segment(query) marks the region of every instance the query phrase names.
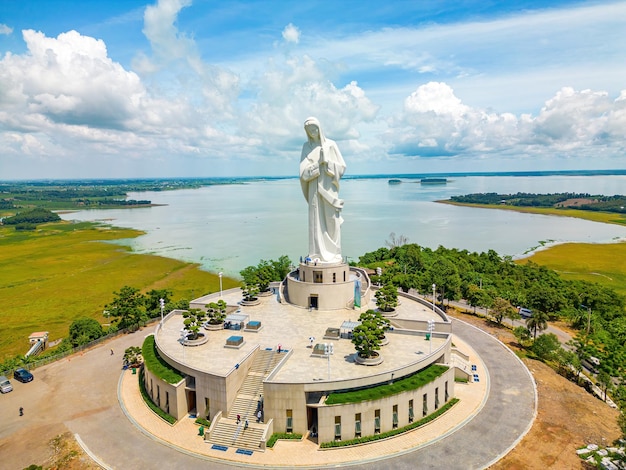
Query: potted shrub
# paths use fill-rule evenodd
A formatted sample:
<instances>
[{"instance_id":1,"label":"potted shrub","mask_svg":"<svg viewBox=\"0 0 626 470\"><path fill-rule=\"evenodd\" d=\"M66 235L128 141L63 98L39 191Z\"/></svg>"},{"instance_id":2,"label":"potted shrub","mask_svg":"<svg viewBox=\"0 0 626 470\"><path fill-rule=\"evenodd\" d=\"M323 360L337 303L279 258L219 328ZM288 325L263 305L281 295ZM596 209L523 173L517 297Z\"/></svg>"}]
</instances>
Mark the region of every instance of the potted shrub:
<instances>
[{"instance_id":1,"label":"potted shrub","mask_svg":"<svg viewBox=\"0 0 626 470\"><path fill-rule=\"evenodd\" d=\"M192 345L196 343L200 340L204 339L204 334L200 332L200 328L206 316L206 313L200 309L191 309L183 313L185 329L188 332L183 343L183 344Z\"/></svg>"},{"instance_id":2,"label":"potted shrub","mask_svg":"<svg viewBox=\"0 0 626 470\"><path fill-rule=\"evenodd\" d=\"M376 304L379 310L384 313L390 313L395 311L395 308L398 304L398 294L397 289L394 285L389 283L385 285L375 293L376 300Z\"/></svg>"},{"instance_id":3,"label":"potted shrub","mask_svg":"<svg viewBox=\"0 0 626 470\"><path fill-rule=\"evenodd\" d=\"M227 303L221 299L216 302L212 302L206 305L207 311L207 316L208 320L205 326L206 329L214 329L212 330L222 329L224 321L226 317ZM211 328L212 325L215 328Z\"/></svg>"},{"instance_id":4,"label":"potted shrub","mask_svg":"<svg viewBox=\"0 0 626 470\"><path fill-rule=\"evenodd\" d=\"M356 361L358 364L369 365L377 365L383 362L382 356L377 352L380 348L385 338L384 333L389 326L389 320L383 318L381 314L373 310L369 310L361 315L359 319L362 323L354 328L352 341L357 352Z\"/></svg>"}]
</instances>

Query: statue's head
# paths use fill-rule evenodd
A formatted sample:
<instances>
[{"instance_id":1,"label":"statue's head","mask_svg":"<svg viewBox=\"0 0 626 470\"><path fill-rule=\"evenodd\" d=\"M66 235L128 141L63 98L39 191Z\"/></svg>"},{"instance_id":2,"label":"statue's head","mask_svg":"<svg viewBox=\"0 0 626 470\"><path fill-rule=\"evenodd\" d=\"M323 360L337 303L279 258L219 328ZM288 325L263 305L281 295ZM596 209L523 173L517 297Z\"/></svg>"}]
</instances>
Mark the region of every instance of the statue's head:
<instances>
[{"instance_id":1,"label":"statue's head","mask_svg":"<svg viewBox=\"0 0 626 470\"><path fill-rule=\"evenodd\" d=\"M304 127L307 137L309 141L318 142L322 142L322 134L319 122L316 117L310 117L305 120Z\"/></svg>"}]
</instances>

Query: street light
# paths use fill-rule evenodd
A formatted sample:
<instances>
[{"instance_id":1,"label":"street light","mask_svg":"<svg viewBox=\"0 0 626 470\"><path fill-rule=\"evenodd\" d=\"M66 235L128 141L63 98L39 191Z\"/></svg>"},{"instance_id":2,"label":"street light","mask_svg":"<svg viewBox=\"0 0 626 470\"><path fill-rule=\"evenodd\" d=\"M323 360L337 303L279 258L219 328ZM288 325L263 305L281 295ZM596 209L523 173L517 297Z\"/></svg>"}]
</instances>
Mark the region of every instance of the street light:
<instances>
[{"instance_id":1,"label":"street light","mask_svg":"<svg viewBox=\"0 0 626 470\"><path fill-rule=\"evenodd\" d=\"M164 317L163 319L165 302L163 298L159 299L160 304L161 316L161 325L162 327Z\"/></svg>"},{"instance_id":2,"label":"street light","mask_svg":"<svg viewBox=\"0 0 626 470\"><path fill-rule=\"evenodd\" d=\"M435 314L435 301L436 289L436 285L434 282L432 285L433 294L432 303L433 310L433 314Z\"/></svg>"},{"instance_id":3,"label":"street light","mask_svg":"<svg viewBox=\"0 0 626 470\"><path fill-rule=\"evenodd\" d=\"M330 357L334 352L333 344L331 343L325 343L324 345L325 349L325 353L327 357L328 363L328 379L329 381L331 377L330 366Z\"/></svg>"},{"instance_id":4,"label":"street light","mask_svg":"<svg viewBox=\"0 0 626 470\"><path fill-rule=\"evenodd\" d=\"M220 288L220 299L222 296L222 280L223 272L219 272L218 274L219 278Z\"/></svg>"},{"instance_id":5,"label":"street light","mask_svg":"<svg viewBox=\"0 0 626 470\"><path fill-rule=\"evenodd\" d=\"M432 353L432 342L433 338L432 335L435 327L435 323L434 320L430 319L429 318L427 327L428 333L428 338L430 345L430 349L429 354Z\"/></svg>"}]
</instances>

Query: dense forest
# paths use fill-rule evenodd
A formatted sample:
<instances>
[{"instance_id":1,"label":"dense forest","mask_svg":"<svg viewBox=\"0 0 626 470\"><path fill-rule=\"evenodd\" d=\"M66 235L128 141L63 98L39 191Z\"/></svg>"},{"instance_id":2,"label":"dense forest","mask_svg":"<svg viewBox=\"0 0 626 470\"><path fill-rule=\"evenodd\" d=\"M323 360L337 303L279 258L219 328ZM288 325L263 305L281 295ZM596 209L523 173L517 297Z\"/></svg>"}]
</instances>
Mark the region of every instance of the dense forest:
<instances>
[{"instance_id":1,"label":"dense forest","mask_svg":"<svg viewBox=\"0 0 626 470\"><path fill-rule=\"evenodd\" d=\"M452 197L449 199L454 202L467 204L507 205L521 207L547 207L574 208L582 210L622 213L626 214L626 196L620 195L609 196L597 195L592 195L585 193L566 193L544 194L523 193L509 194L487 193L476 193L472 194Z\"/></svg>"},{"instance_id":2,"label":"dense forest","mask_svg":"<svg viewBox=\"0 0 626 470\"><path fill-rule=\"evenodd\" d=\"M579 332L572 345L579 358L597 357L600 361L602 373L616 379L609 385L626 381L626 322L625 299L613 290L596 283L564 280L557 272L531 262L515 263L509 257L502 258L493 250L483 253L471 253L466 250L451 249L440 247L435 250L414 244L405 244L388 248L384 247L360 257L359 265L373 269L382 268L381 276L373 275L372 282L391 283L405 291L412 289L427 295L432 292L432 284L436 285L437 301L443 304L453 300L465 299L471 306L490 308L495 321L501 323L504 318L519 319L517 306L533 310L533 316L526 321L527 327L535 332L545 329L548 320L563 319ZM626 393L623 385L619 393Z\"/></svg>"}]
</instances>

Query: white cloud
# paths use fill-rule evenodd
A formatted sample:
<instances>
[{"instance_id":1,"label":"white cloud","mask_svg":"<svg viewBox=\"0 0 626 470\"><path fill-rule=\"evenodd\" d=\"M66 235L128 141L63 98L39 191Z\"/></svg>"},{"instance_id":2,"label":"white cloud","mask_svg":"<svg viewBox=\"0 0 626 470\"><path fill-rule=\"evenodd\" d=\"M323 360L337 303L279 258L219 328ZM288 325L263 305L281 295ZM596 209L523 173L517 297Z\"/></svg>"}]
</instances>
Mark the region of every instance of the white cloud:
<instances>
[{"instance_id":1,"label":"white cloud","mask_svg":"<svg viewBox=\"0 0 626 470\"><path fill-rule=\"evenodd\" d=\"M611 100L607 93L588 90L577 91L567 87L562 89L552 98L547 101L536 117L526 114L516 116L510 113L494 113L464 105L448 84L432 82L421 86L406 99L404 111L390 120L390 128L385 137L393 146L392 153L408 156L434 157L463 155L470 156L497 156L515 154L520 156L543 157L550 155L589 156L593 148L618 156L623 149L626 119L626 102L623 91L618 99Z\"/></svg>"},{"instance_id":2,"label":"white cloud","mask_svg":"<svg viewBox=\"0 0 626 470\"><path fill-rule=\"evenodd\" d=\"M9 35L13 32L13 28L10 27L5 24L0 23L0 35Z\"/></svg>"},{"instance_id":3,"label":"white cloud","mask_svg":"<svg viewBox=\"0 0 626 470\"><path fill-rule=\"evenodd\" d=\"M282 36L285 41L289 43L293 43L297 44L300 39L300 31L297 27L290 23L283 29Z\"/></svg>"}]
</instances>

